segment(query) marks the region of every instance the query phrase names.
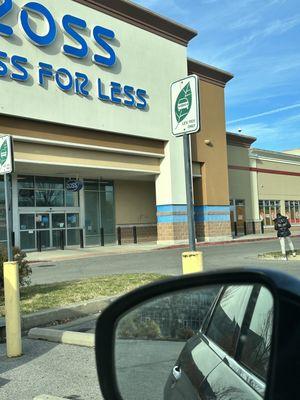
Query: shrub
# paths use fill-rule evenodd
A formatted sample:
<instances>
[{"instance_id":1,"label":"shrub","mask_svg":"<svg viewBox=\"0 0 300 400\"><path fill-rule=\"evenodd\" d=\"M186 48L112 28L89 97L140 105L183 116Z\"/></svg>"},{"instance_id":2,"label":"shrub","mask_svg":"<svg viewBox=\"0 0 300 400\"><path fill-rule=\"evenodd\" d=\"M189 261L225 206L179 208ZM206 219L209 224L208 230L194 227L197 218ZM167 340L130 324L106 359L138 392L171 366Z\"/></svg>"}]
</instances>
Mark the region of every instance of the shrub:
<instances>
[{"instance_id":1,"label":"shrub","mask_svg":"<svg viewBox=\"0 0 300 400\"><path fill-rule=\"evenodd\" d=\"M156 339L161 337L161 331L159 325L155 321L151 320L147 320L143 322L139 320L139 318L135 315L131 315L122 319L119 324L117 333L119 338L125 338L152 339Z\"/></svg>"},{"instance_id":2,"label":"shrub","mask_svg":"<svg viewBox=\"0 0 300 400\"><path fill-rule=\"evenodd\" d=\"M14 261L16 261L19 269L19 280L20 286L26 286L30 285L31 281L30 276L32 272L32 269L30 268L28 260L25 258L27 257L26 253L17 247L13 248ZM3 263L7 261L7 251L6 247L0 247L0 289L2 289L4 284L3 279Z\"/></svg>"}]
</instances>

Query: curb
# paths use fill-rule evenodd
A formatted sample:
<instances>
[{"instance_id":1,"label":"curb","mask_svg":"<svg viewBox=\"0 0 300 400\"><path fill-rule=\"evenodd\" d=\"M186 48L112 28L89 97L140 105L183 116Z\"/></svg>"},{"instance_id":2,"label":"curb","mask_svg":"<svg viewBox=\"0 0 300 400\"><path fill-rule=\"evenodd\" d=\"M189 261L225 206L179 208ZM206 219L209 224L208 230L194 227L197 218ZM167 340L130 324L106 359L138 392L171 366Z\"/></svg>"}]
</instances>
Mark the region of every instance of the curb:
<instances>
[{"instance_id":1,"label":"curb","mask_svg":"<svg viewBox=\"0 0 300 400\"><path fill-rule=\"evenodd\" d=\"M22 332L26 332L35 327L40 326L44 326L54 321L57 321L69 319L75 319L88 316L92 314L95 314L100 312L119 296L114 296L110 297L105 297L95 300L91 300L84 302L71 305L60 308L51 309L30 314L21 317ZM0 327L3 328L5 327L5 317L0 317Z\"/></svg>"},{"instance_id":2,"label":"curb","mask_svg":"<svg viewBox=\"0 0 300 400\"><path fill-rule=\"evenodd\" d=\"M86 333L67 331L62 331L54 329L42 328L34 328L29 331L28 336L29 339L45 340L48 341L63 344L73 345L86 347L93 348L95 347L95 334L91 333Z\"/></svg>"},{"instance_id":3,"label":"curb","mask_svg":"<svg viewBox=\"0 0 300 400\"><path fill-rule=\"evenodd\" d=\"M44 264L71 260L98 257L108 256L112 256L116 255L117 256L131 254L139 254L152 251L159 250L160 250L160 248L154 247L155 248L147 249L139 249L132 251L129 250L117 252L112 252L102 253L96 252L84 254L78 254L70 256L63 256L63 255L53 259L41 260L28 260L29 264L33 264L33 268L36 264Z\"/></svg>"},{"instance_id":4,"label":"curb","mask_svg":"<svg viewBox=\"0 0 300 400\"><path fill-rule=\"evenodd\" d=\"M255 242L276 240L279 238L275 237L266 237L264 238L243 239L239 240L232 240L216 242L200 242L196 243L196 247L211 246L226 245L239 244ZM189 246L185 244L186 245L182 245L178 244L180 245L174 245L157 249L158 250L165 250L185 248L189 248ZM293 238L297 238L300 237L300 234L296 234L298 235L294 235L290 236Z\"/></svg>"}]
</instances>

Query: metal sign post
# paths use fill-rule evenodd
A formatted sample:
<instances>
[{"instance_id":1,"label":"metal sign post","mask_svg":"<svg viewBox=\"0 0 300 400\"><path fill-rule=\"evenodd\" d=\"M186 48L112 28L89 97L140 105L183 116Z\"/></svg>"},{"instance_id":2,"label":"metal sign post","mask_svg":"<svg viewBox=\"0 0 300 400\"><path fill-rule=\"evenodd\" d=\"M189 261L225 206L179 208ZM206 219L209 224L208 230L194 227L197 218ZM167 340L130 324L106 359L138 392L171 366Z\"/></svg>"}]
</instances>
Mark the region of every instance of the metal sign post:
<instances>
[{"instance_id":1,"label":"metal sign post","mask_svg":"<svg viewBox=\"0 0 300 400\"><path fill-rule=\"evenodd\" d=\"M195 221L194 216L193 192L192 175L192 164L191 159L190 134L192 133L199 132L200 128L199 103L199 94L198 96L199 86L198 77L195 75L191 75L187 77L172 83L171 87L172 121L172 135L179 137L183 136L185 174L186 188L187 208L189 243L190 250L195 252L196 248Z\"/></svg>"},{"instance_id":2,"label":"metal sign post","mask_svg":"<svg viewBox=\"0 0 300 400\"><path fill-rule=\"evenodd\" d=\"M186 191L187 201L187 210L188 224L189 242L189 246L191 251L196 251L196 242L195 227L194 214L193 195L192 176L191 159L190 154L191 156L190 145L190 138L188 134L184 134L183 137L184 150L185 168Z\"/></svg>"},{"instance_id":3,"label":"metal sign post","mask_svg":"<svg viewBox=\"0 0 300 400\"><path fill-rule=\"evenodd\" d=\"M6 222L7 242L7 249L8 261L13 261L12 236L12 207L11 184L11 174L14 169L13 144L12 137L8 136L0 137L0 174L4 175L5 193Z\"/></svg>"},{"instance_id":4,"label":"metal sign post","mask_svg":"<svg viewBox=\"0 0 300 400\"><path fill-rule=\"evenodd\" d=\"M12 227L11 223L12 219L11 195L11 189L10 178L11 174L6 174L4 175L5 195L5 199L6 217L6 221L7 243L7 253L8 261L13 261L13 256L12 235Z\"/></svg>"},{"instance_id":5,"label":"metal sign post","mask_svg":"<svg viewBox=\"0 0 300 400\"><path fill-rule=\"evenodd\" d=\"M5 191L6 222L7 232L7 251L8 261L3 263L3 271L5 306L6 339L7 355L9 357L18 357L22 355L21 325L20 308L19 272L19 268L17 262L13 260L12 226L12 204L11 181L11 174L14 170L13 142L11 136L0 137L0 174L4 175Z\"/></svg>"}]
</instances>

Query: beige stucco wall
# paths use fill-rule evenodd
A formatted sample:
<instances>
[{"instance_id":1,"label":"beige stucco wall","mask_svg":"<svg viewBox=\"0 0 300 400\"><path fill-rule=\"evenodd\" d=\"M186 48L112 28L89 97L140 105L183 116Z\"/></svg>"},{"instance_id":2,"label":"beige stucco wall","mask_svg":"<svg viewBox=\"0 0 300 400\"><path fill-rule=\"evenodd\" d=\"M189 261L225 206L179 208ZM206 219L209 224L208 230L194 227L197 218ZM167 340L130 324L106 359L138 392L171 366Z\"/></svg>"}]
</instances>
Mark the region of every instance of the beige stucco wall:
<instances>
[{"instance_id":1,"label":"beige stucco wall","mask_svg":"<svg viewBox=\"0 0 300 400\"><path fill-rule=\"evenodd\" d=\"M229 168L229 191L230 199L239 200L237 199L245 200L246 216L246 220L254 220L258 218L258 213L256 203L258 203L257 192L257 188L256 177L256 173L248 170L244 170L232 169ZM228 158L228 165L231 166L250 168L249 150L248 148L236 146L229 145L227 146Z\"/></svg>"},{"instance_id":2,"label":"beige stucco wall","mask_svg":"<svg viewBox=\"0 0 300 400\"><path fill-rule=\"evenodd\" d=\"M228 165L236 167L253 168L253 171L234 169L229 169L229 190L231 199L244 199L246 202L246 219L259 219L258 200L280 200L282 209L284 212L284 200L300 200L300 176L295 176L284 174L284 172L293 173L300 174L300 161L298 165L294 160L288 158L282 154L278 154L278 160L274 161L267 159L249 157L249 149L241 147L227 145L228 153ZM255 169L270 170L270 173L258 171ZM277 156L269 153L268 153L270 158ZM283 172L283 173L271 173L271 171Z\"/></svg>"},{"instance_id":3,"label":"beige stucco wall","mask_svg":"<svg viewBox=\"0 0 300 400\"><path fill-rule=\"evenodd\" d=\"M237 146L227 145L228 163L228 165L237 166L249 167L249 149L245 147L241 147Z\"/></svg>"},{"instance_id":4,"label":"beige stucco wall","mask_svg":"<svg viewBox=\"0 0 300 400\"><path fill-rule=\"evenodd\" d=\"M258 173L258 178L259 198L267 200L300 200L300 176L295 176L279 175L262 173Z\"/></svg>"},{"instance_id":5,"label":"beige stucco wall","mask_svg":"<svg viewBox=\"0 0 300 400\"><path fill-rule=\"evenodd\" d=\"M107 152L76 149L72 149L65 147L26 143L20 142L15 142L15 160L19 163L25 163L27 162L52 166L56 165L63 166L67 168L74 166L75 168L77 166L82 168L82 176L84 176L84 168L99 168L99 176L101 173L101 169L107 169L125 171L152 173L159 173L160 167L159 168L160 159L149 157L134 156L128 155L111 153Z\"/></svg>"},{"instance_id":6,"label":"beige stucco wall","mask_svg":"<svg viewBox=\"0 0 300 400\"><path fill-rule=\"evenodd\" d=\"M131 224L143 224L156 223L155 189L155 182L131 181L127 181L115 181L115 194L116 216L116 225Z\"/></svg>"},{"instance_id":7,"label":"beige stucco wall","mask_svg":"<svg viewBox=\"0 0 300 400\"><path fill-rule=\"evenodd\" d=\"M14 36L1 41L1 51L7 52L10 57L15 54L28 58L30 78L27 82L19 83L6 78L0 80L0 93L6 93L5 102L1 102L1 113L71 125L157 138L168 138L170 131L170 121L168 117L170 106L169 84L174 80L180 79L186 72L186 47L178 44L91 8L70 0L39 0L40 3L47 7L55 19L58 30L57 38L53 44L44 48L33 45L26 37L18 22L19 9L27 2L23 0L14 0L14 10L5 17L3 22L13 26ZM75 77L75 72L85 73L91 81L90 98L84 98L73 93L65 93L58 88L53 80L48 80L48 87L40 87L38 83L38 62L52 64L54 71L62 67L67 68ZM97 96L97 87L98 77L102 80L107 95L112 81L117 82L123 86L127 85L147 90L149 109L144 111L100 101ZM88 57L80 60L64 55L60 48L65 44L79 46L62 29L61 20L67 13L85 20L89 28L81 34L86 41L90 50ZM102 67L92 62L92 54L105 54L92 38L92 29L98 25L113 30L116 36L114 40L108 41L116 53L117 61L113 67ZM31 13L31 24L41 34L47 32L48 24Z\"/></svg>"},{"instance_id":8,"label":"beige stucco wall","mask_svg":"<svg viewBox=\"0 0 300 400\"><path fill-rule=\"evenodd\" d=\"M165 157L160 167L160 173L156 181L156 200L158 204L186 204L182 141L171 135L170 104L170 83L187 75L187 51L186 47L123 21L71 0L59 0L59 8L54 0L40 0L40 3L47 7L54 17L58 27L58 33L56 41L48 47L40 48L28 41L18 23L18 16L20 9L24 4L24 0L15 0L13 12L5 16L5 23L14 27L14 36L2 41L1 50L11 56L15 54L28 58L30 78L27 82L19 83L8 78L0 79L0 91L5 94L5 101L1 101L1 114L3 114L98 130L99 134L103 131L162 140L166 142ZM71 92L65 93L58 88L54 80L48 79L46 87L38 86L38 66L40 62L51 64L54 71L62 67L68 69L73 76L78 72L86 74L90 81L90 98L84 98ZM141 110L98 100L98 78L101 78L105 88L105 93L108 94L111 82L117 82L123 86L128 85L146 90L148 107ZM60 26L62 18L66 13L86 20L89 31L82 33L90 49L89 58L78 60L64 55L61 50L63 44L73 45L72 40L63 31ZM108 43L114 48L118 61L112 68L102 67L93 63L91 59L92 54L101 54L101 50L90 36L91 31L98 25L113 30L117 37ZM40 18L31 15L31 22L40 34L47 29L47 24Z\"/></svg>"}]
</instances>

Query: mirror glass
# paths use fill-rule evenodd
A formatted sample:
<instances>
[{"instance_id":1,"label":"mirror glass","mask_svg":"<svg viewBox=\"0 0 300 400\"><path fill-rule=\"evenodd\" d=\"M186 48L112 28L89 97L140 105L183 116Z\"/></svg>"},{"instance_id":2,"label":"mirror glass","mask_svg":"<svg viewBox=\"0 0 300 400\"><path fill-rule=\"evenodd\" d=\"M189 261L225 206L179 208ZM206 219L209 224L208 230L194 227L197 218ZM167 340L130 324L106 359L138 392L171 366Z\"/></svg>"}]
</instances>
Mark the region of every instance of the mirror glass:
<instances>
[{"instance_id":1,"label":"mirror glass","mask_svg":"<svg viewBox=\"0 0 300 400\"><path fill-rule=\"evenodd\" d=\"M151 299L135 308L119 319L115 334L115 364L118 388L123 400L195 400L218 399L222 400L259 399L264 398L269 363L273 324L273 298L271 293L265 286L255 285L208 286L175 292Z\"/></svg>"}]
</instances>

